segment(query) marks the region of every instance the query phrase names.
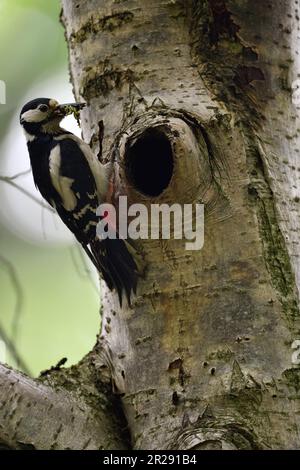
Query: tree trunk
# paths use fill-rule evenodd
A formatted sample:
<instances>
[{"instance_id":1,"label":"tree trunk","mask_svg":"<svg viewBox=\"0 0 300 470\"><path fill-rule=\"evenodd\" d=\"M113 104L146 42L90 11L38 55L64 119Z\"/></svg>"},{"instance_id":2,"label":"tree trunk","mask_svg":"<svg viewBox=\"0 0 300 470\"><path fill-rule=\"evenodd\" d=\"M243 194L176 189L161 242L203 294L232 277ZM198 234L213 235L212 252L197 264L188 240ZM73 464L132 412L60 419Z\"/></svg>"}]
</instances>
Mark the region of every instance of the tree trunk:
<instances>
[{"instance_id":1,"label":"tree trunk","mask_svg":"<svg viewBox=\"0 0 300 470\"><path fill-rule=\"evenodd\" d=\"M63 448L204 449L298 449L300 369L292 358L294 341L300 337L298 299L299 273L299 205L300 197L298 157L299 120L297 106L292 98L292 83L297 79L299 19L298 3L291 0L270 2L230 0L88 0L82 2L64 0L62 17L70 52L70 70L76 98L88 102L82 118L83 136L104 161L114 161L115 202L120 195L128 196L128 204L203 203L205 207L204 247L200 250L186 251L185 240L142 240L138 245L147 267L131 307L119 307L117 296L103 287L102 330L94 351L75 368L49 372L41 385L22 378L18 383L14 403L6 398L2 408L4 414L14 413L14 424L7 435L0 430L0 438L5 446L31 445L37 448ZM46 399L54 408L47 417L58 429L55 435L36 436L36 427L46 411ZM76 432L76 440L70 433L73 412L80 424L85 415L96 426ZM17 374L12 371L3 381L5 395ZM38 403L34 413L24 403ZM98 133L104 120L103 138Z\"/></svg>"}]
</instances>

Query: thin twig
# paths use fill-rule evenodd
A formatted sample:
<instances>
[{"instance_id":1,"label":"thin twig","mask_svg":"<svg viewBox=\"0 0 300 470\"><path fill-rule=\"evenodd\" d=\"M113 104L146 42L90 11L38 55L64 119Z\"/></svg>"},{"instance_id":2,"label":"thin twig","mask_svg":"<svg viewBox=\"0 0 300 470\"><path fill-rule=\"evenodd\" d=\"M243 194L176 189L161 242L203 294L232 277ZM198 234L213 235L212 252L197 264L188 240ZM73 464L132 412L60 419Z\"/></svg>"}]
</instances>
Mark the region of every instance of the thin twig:
<instances>
[{"instance_id":1,"label":"thin twig","mask_svg":"<svg viewBox=\"0 0 300 470\"><path fill-rule=\"evenodd\" d=\"M16 301L12 322L12 335L11 340L7 335L3 327L0 322L0 336L3 340L15 361L18 367L20 367L25 373L30 374L29 369L22 359L16 347L19 331L20 318L21 318L23 302L24 297L22 287L13 264L2 255L0 253L0 267L4 268L8 274L10 280L15 293Z\"/></svg>"},{"instance_id":2,"label":"thin twig","mask_svg":"<svg viewBox=\"0 0 300 470\"><path fill-rule=\"evenodd\" d=\"M26 175L30 173L32 171L29 169L24 171L23 171L11 176L6 177L10 179L10 180L14 180L18 178Z\"/></svg>"},{"instance_id":3,"label":"thin twig","mask_svg":"<svg viewBox=\"0 0 300 470\"><path fill-rule=\"evenodd\" d=\"M22 371L28 375L32 375L29 369L21 357L15 346L8 336L7 335L3 327L0 322L0 336L4 342L10 353L17 365Z\"/></svg>"},{"instance_id":4,"label":"thin twig","mask_svg":"<svg viewBox=\"0 0 300 470\"><path fill-rule=\"evenodd\" d=\"M20 174L13 177L0 176L0 181L6 182L12 186L17 189L42 207L54 213L55 213L55 210L50 206L45 204L32 194L28 191L14 182L15 177L20 176Z\"/></svg>"},{"instance_id":5,"label":"thin twig","mask_svg":"<svg viewBox=\"0 0 300 470\"><path fill-rule=\"evenodd\" d=\"M14 310L14 313L12 321L12 340L16 343L18 338L20 317L21 317L23 301L24 297L22 287L17 275L16 271L12 263L0 254L0 267L3 267L7 272L12 285L15 292L16 302Z\"/></svg>"},{"instance_id":6,"label":"thin twig","mask_svg":"<svg viewBox=\"0 0 300 470\"><path fill-rule=\"evenodd\" d=\"M88 266L82 250L77 244L75 247L71 247L70 250L71 258L77 273L81 278L88 278L91 283L94 290L98 293L99 291L96 284L95 284L92 273ZM79 253L80 259L80 261L84 270L84 272L83 273L81 267L79 264L76 258L75 254L75 250Z\"/></svg>"}]
</instances>

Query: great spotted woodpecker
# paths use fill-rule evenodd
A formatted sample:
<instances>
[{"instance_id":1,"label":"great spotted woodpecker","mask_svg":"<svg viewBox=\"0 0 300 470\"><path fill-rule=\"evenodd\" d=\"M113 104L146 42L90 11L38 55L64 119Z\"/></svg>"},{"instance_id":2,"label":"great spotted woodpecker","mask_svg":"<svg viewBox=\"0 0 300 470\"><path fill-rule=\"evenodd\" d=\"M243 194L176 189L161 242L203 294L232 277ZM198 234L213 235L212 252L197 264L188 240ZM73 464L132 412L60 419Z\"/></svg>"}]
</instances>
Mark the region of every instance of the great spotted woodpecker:
<instances>
[{"instance_id":1,"label":"great spotted woodpecker","mask_svg":"<svg viewBox=\"0 0 300 470\"><path fill-rule=\"evenodd\" d=\"M137 265L124 240L117 238L98 239L96 232L96 227L99 220L96 215L96 209L101 202L105 202L109 184L109 175L106 167L101 164L87 144L75 135L60 127L61 120L68 114L73 111L78 113L84 105L76 103L60 105L56 100L45 98L38 98L27 103L22 109L20 115L20 121L25 133L35 185L46 200L57 212L62 220L75 236L97 269L101 273L109 288L117 291L120 303L122 306L122 295L124 291L130 306L131 293L136 291L138 275Z\"/></svg>"}]
</instances>

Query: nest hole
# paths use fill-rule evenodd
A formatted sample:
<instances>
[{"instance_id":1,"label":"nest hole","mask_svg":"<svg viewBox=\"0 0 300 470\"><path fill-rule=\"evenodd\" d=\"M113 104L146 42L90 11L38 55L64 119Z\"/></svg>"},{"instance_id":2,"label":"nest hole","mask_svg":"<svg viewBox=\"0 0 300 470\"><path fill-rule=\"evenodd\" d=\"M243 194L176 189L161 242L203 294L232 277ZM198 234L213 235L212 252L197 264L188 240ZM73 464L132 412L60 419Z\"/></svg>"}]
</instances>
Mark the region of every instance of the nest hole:
<instances>
[{"instance_id":1,"label":"nest hole","mask_svg":"<svg viewBox=\"0 0 300 470\"><path fill-rule=\"evenodd\" d=\"M128 180L135 189L144 194L151 197L159 196L168 186L172 177L174 164L173 159L173 154L171 144L167 136L161 130L154 128L150 128L143 133L127 151L125 159L126 175Z\"/></svg>"}]
</instances>

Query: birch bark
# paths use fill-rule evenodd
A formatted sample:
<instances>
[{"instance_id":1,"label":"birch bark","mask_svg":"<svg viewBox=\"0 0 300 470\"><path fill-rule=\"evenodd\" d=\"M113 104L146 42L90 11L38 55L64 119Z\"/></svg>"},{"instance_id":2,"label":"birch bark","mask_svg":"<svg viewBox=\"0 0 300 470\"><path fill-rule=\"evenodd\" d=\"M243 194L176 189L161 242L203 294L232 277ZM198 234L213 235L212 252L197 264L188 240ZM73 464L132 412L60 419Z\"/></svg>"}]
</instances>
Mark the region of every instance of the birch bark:
<instances>
[{"instance_id":1,"label":"birch bark","mask_svg":"<svg viewBox=\"0 0 300 470\"><path fill-rule=\"evenodd\" d=\"M129 203L200 203L205 204L205 235L203 249L196 251L185 251L185 240L145 240L139 244L147 266L132 307L120 309L116 295L103 288L102 330L93 355L92 372L111 387L125 415L133 449L299 449L299 367L292 363L292 343L300 337L298 300L299 276L299 109L292 86L299 73L299 1L217 0L186 1L174 0L62 0L62 18L69 47L71 77L76 98L88 102L82 118L83 136L104 161L114 161L116 195L127 195ZM110 441L117 447L127 444L123 437ZM99 123L104 120L103 140L99 143Z\"/></svg>"}]
</instances>

